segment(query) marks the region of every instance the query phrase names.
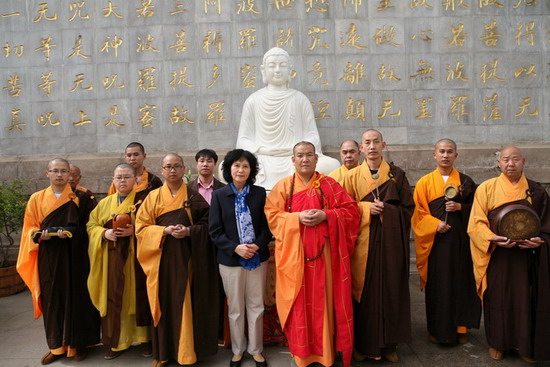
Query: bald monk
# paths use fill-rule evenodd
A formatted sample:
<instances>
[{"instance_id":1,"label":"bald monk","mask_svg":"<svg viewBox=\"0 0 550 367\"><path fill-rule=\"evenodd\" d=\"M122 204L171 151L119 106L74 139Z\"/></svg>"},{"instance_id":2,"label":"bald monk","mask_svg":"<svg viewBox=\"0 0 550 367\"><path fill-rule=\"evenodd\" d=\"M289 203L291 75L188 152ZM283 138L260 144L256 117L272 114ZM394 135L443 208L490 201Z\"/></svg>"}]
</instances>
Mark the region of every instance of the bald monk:
<instances>
[{"instance_id":1,"label":"bald monk","mask_svg":"<svg viewBox=\"0 0 550 367\"><path fill-rule=\"evenodd\" d=\"M185 169L182 157L172 153L165 156L162 162L162 172L165 182L162 187L149 193L138 212L136 220L136 234L139 242L138 251L138 259L147 277L147 287L153 322L152 338L153 344L153 366L162 367L172 359L182 365L193 364L217 352L218 310L218 277L214 247L208 244L208 219L209 205L198 192L188 188L183 181Z\"/></svg>"},{"instance_id":2,"label":"bald monk","mask_svg":"<svg viewBox=\"0 0 550 367\"><path fill-rule=\"evenodd\" d=\"M344 178L348 171L358 166L361 152L359 145L355 140L345 140L340 147L340 155L342 166L332 171L329 176L336 180L338 183L343 184Z\"/></svg>"},{"instance_id":3,"label":"bald monk","mask_svg":"<svg viewBox=\"0 0 550 367\"><path fill-rule=\"evenodd\" d=\"M136 182L135 189L136 193L140 193L145 192L145 195L151 191L162 186L162 181L155 175L147 170L147 169L144 165L144 160L146 159L147 155L142 144L138 142L131 142L126 147L124 155L125 161L136 169ZM116 194L116 189L113 182L109 188L108 195Z\"/></svg>"},{"instance_id":4,"label":"bald monk","mask_svg":"<svg viewBox=\"0 0 550 367\"><path fill-rule=\"evenodd\" d=\"M537 360L550 360L550 279L550 198L541 185L525 177L523 170L525 159L518 147L510 146L501 150L497 162L502 174L480 184L476 192L468 226L477 292L483 302L485 330L491 358L498 360L502 359L506 351L515 350L524 361L533 363ZM540 233L532 238L513 240L496 233L492 225L500 209L510 204L521 204L532 208L539 216L541 223Z\"/></svg>"},{"instance_id":5,"label":"bald monk","mask_svg":"<svg viewBox=\"0 0 550 367\"><path fill-rule=\"evenodd\" d=\"M411 343L411 328L409 280L410 249L409 251L410 221L414 207L414 203L409 183L403 170L383 159L382 153L386 145L381 133L372 129L364 132L361 139L361 149L365 156L365 161L358 167L348 172L344 179L344 188L358 203L361 210L360 232L352 259L352 288L354 300L355 340L354 358L361 361L367 357L378 360L384 357L391 362L398 362L397 343Z\"/></svg>"},{"instance_id":6,"label":"bald monk","mask_svg":"<svg viewBox=\"0 0 550 367\"><path fill-rule=\"evenodd\" d=\"M335 351L342 351L343 363L346 367L350 365L353 342L353 312L351 299L350 266L349 259L353 250L358 228L359 211L356 203L335 180L316 172L317 155L313 143L302 141L294 146L292 160L296 173L283 179L273 187L266 201L265 211L271 231L276 239L275 251L276 267L276 301L278 314L284 331L287 337L290 351L298 367L304 367L316 362L328 367L334 365Z\"/></svg>"},{"instance_id":7,"label":"bald monk","mask_svg":"<svg viewBox=\"0 0 550 367\"><path fill-rule=\"evenodd\" d=\"M88 282L88 286L93 303L100 313L102 328L102 343L107 349L103 357L108 360L113 359L119 356L134 343L147 343L149 339L149 326L138 326L136 316L140 299L136 295L136 283L135 268L137 264L135 257L136 245L134 229L135 215L142 201L137 198L134 188L136 179L134 166L122 162L114 170L113 180L118 193L105 197L92 212L87 225L87 230L90 238L89 253L91 267ZM116 215L129 215L130 223L121 227L114 227Z\"/></svg>"},{"instance_id":8,"label":"bald monk","mask_svg":"<svg viewBox=\"0 0 550 367\"><path fill-rule=\"evenodd\" d=\"M69 178L68 182L72 189L75 194L80 195L80 192L84 193L89 196L91 200L90 200L93 206L90 211L97 205L97 200L94 193L88 189L80 185L80 181L82 177L81 175L81 171L79 167L71 163L70 165Z\"/></svg>"},{"instance_id":9,"label":"bald monk","mask_svg":"<svg viewBox=\"0 0 550 367\"><path fill-rule=\"evenodd\" d=\"M48 163L46 175L51 183L49 187L33 194L30 198L25 211L19 254L17 262L17 270L31 291L35 319L43 315L45 331L49 352L44 355L41 361L43 365L50 364L65 355L76 361L82 361L86 355L85 347L99 343L99 315L91 302L86 283L89 271L89 262L87 254L88 244L85 226L89 213L82 209L87 207L88 196L76 197L68 183L69 171L69 162L64 159L56 158Z\"/></svg>"},{"instance_id":10,"label":"bald monk","mask_svg":"<svg viewBox=\"0 0 550 367\"><path fill-rule=\"evenodd\" d=\"M468 235L466 231L476 186L472 179L454 168L454 162L458 156L456 142L446 138L438 141L435 145L433 155L438 167L417 182L414 193L415 209L412 219L412 226L415 234L416 254L416 262L420 277L420 286L425 292L426 315L429 340L435 343L452 344L468 342L467 328L479 328L481 313L481 303L476 293ZM444 193L446 189L455 190L456 196Z\"/></svg>"}]
</instances>

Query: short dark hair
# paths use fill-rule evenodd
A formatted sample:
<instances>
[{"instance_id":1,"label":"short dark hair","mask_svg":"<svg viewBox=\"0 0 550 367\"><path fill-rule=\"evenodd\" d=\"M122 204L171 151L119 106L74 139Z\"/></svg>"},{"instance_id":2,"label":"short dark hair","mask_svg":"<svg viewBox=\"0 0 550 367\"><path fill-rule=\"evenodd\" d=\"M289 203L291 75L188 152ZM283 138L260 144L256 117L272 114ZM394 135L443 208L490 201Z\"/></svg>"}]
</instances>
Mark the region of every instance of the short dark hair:
<instances>
[{"instance_id":1,"label":"short dark hair","mask_svg":"<svg viewBox=\"0 0 550 367\"><path fill-rule=\"evenodd\" d=\"M218 156L214 150L208 149L203 149L199 151L198 151L195 156L195 161L198 162L198 161L201 157L205 157L213 159L216 164L218 160Z\"/></svg>"},{"instance_id":2,"label":"short dark hair","mask_svg":"<svg viewBox=\"0 0 550 367\"><path fill-rule=\"evenodd\" d=\"M125 151L129 148L137 147L142 151L140 152L145 153L144 147L141 143L137 142L131 142L126 146Z\"/></svg>"},{"instance_id":3,"label":"short dark hair","mask_svg":"<svg viewBox=\"0 0 550 367\"><path fill-rule=\"evenodd\" d=\"M234 149L226 154L225 158L222 165L223 177L226 182L231 183L233 179L232 180L231 173L231 167L233 163L242 159L247 160L250 166L251 170L250 174L247 180L247 184L251 185L254 184L259 169L258 166L258 161L256 157L250 152L246 150L240 149Z\"/></svg>"}]
</instances>

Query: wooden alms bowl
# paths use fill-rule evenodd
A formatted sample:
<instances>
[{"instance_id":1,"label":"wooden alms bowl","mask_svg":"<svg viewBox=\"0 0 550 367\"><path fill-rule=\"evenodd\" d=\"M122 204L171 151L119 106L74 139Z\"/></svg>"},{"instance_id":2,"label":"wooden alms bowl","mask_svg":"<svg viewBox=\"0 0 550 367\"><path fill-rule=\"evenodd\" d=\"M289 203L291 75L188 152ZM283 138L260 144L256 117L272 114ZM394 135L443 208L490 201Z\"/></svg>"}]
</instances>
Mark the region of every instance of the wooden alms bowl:
<instances>
[{"instance_id":1,"label":"wooden alms bowl","mask_svg":"<svg viewBox=\"0 0 550 367\"><path fill-rule=\"evenodd\" d=\"M122 229L126 228L127 224L131 224L131 218L129 214L123 213L124 214L119 214L114 216L113 219L113 229L115 230L120 228Z\"/></svg>"}]
</instances>

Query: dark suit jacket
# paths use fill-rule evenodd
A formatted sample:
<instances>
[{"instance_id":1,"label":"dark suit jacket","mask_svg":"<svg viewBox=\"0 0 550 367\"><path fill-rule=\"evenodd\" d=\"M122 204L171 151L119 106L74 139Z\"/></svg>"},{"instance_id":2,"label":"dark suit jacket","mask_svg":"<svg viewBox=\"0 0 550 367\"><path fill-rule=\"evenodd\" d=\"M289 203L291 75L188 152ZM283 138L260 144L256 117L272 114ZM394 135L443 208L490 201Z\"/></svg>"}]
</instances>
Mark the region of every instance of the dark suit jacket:
<instances>
[{"instance_id":1,"label":"dark suit jacket","mask_svg":"<svg viewBox=\"0 0 550 367\"><path fill-rule=\"evenodd\" d=\"M190 181L189 180L188 187L189 187L198 192L198 177L194 179ZM214 192L215 191L225 186L227 186L226 185L218 180L214 177L213 188Z\"/></svg>"},{"instance_id":2,"label":"dark suit jacket","mask_svg":"<svg viewBox=\"0 0 550 367\"><path fill-rule=\"evenodd\" d=\"M240 256L235 253L235 249L240 243L236 221L235 210L235 195L229 185L213 192L209 216L209 232L212 241L218 249L217 256L218 263L228 266L240 266L239 260ZM261 262L267 260L270 255L268 245L272 238L264 211L266 196L266 190L262 187L251 185L249 193L245 199L251 214L256 239L256 243L260 248L259 253Z\"/></svg>"}]
</instances>

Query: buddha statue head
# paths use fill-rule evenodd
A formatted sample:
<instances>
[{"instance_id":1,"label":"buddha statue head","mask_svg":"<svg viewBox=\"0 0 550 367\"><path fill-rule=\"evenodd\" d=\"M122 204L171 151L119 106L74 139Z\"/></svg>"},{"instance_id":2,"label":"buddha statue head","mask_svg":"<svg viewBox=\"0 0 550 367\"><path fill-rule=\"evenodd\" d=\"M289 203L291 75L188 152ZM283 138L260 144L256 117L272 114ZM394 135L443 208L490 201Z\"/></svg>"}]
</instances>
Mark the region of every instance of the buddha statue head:
<instances>
[{"instance_id":1,"label":"buddha statue head","mask_svg":"<svg viewBox=\"0 0 550 367\"><path fill-rule=\"evenodd\" d=\"M277 89L283 89L288 88L292 69L292 61L288 53L284 50L277 47L273 47L264 54L263 61L261 67L261 71L264 84L268 84L268 86Z\"/></svg>"}]
</instances>

